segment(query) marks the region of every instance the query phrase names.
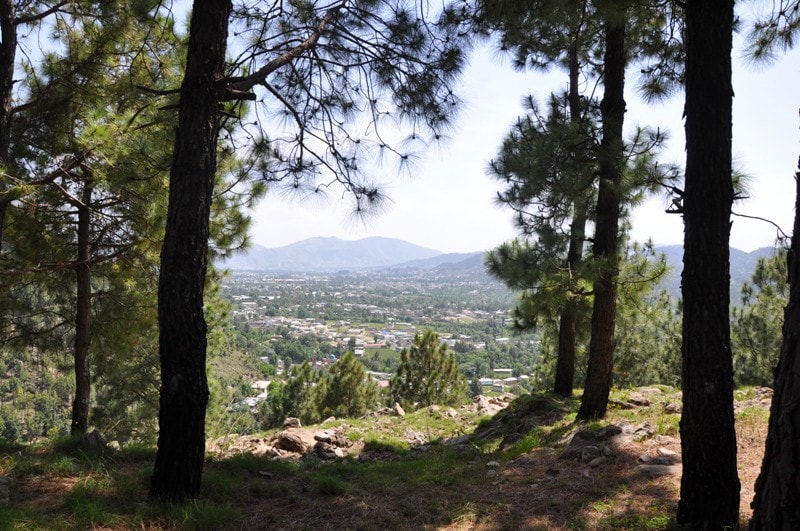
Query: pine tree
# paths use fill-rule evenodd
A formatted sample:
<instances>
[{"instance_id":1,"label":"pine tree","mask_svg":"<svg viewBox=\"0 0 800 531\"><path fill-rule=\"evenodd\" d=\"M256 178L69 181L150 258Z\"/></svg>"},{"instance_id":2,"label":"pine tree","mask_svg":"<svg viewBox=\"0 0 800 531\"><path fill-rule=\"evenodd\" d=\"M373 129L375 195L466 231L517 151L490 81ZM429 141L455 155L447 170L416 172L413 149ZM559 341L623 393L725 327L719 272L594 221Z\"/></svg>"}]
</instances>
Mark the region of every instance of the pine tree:
<instances>
[{"instance_id":1,"label":"pine tree","mask_svg":"<svg viewBox=\"0 0 800 531\"><path fill-rule=\"evenodd\" d=\"M774 393L771 406L765 452L759 476L755 484L755 497L751 504L753 514L748 528L753 531L797 529L800 524L800 477L798 473L798 440L796 435L800 421L797 404L800 399L800 385L796 382L800 360L797 349L800 342L800 258L800 170L795 175L796 189L795 216L791 244L787 257L787 266L789 289L789 300L784 312L783 339L773 385Z\"/></svg>"},{"instance_id":2,"label":"pine tree","mask_svg":"<svg viewBox=\"0 0 800 531\"><path fill-rule=\"evenodd\" d=\"M411 347L401 350L401 362L390 382L389 392L391 400L407 408L415 407L420 408L432 405L458 405L464 401L467 391L466 379L460 372L454 355L432 330L427 330L423 335L417 334Z\"/></svg>"},{"instance_id":3,"label":"pine tree","mask_svg":"<svg viewBox=\"0 0 800 531\"><path fill-rule=\"evenodd\" d=\"M557 65L568 71L569 89L563 97L551 96L549 112L545 115L529 104L532 111L526 120L520 120L504 145L498 161L492 163L492 171L507 184L507 191L499 194L499 200L515 210L522 235L526 241L500 247L487 258L490 270L514 288L524 290L515 314L518 326L529 327L552 322L552 307L558 308L558 354L554 391L565 396L571 395L575 368L576 341L581 335L581 307L592 290L593 272L607 270L615 260L595 257L595 267L587 268L583 263L586 223L595 219L598 166L609 159L600 154L609 149L607 123L600 123L600 113L607 119L610 115L590 98L580 93L585 80L604 76L602 28L608 19L610 4L582 3L580 7L558 0L547 0L524 3L488 0L479 3L475 18L478 29L500 31L500 49L514 53L514 67L546 70ZM630 32L624 43L641 56L643 82L651 93L667 94L672 86L666 75L680 46L674 46L674 33L663 14L663 2L639 4L627 13ZM623 192L622 164L617 170L619 209L638 194L630 188ZM607 348L614 342L595 338L595 356L612 357ZM601 184L606 200L614 187ZM597 292L602 302L609 290ZM602 126L605 145L599 141ZM606 301L603 312L612 309ZM593 380L603 373L594 371ZM608 327L595 327L596 333ZM623 58L623 71L628 58ZM617 158L623 158L618 148Z\"/></svg>"},{"instance_id":4,"label":"pine tree","mask_svg":"<svg viewBox=\"0 0 800 531\"><path fill-rule=\"evenodd\" d=\"M732 343L735 385L739 386L746 385L771 386L774 382L774 374L781 348L783 319L782 315L789 299L789 286L786 274L787 253L785 249L781 249L772 257L759 259L750 281L741 287L741 305L732 309Z\"/></svg>"},{"instance_id":5,"label":"pine tree","mask_svg":"<svg viewBox=\"0 0 800 531\"><path fill-rule=\"evenodd\" d=\"M379 406L380 398L379 390L375 381L369 376L363 363L355 357L352 351L348 351L330 368L329 375L327 379L325 392L319 405L322 417L334 416L339 417L360 417Z\"/></svg>"},{"instance_id":6,"label":"pine tree","mask_svg":"<svg viewBox=\"0 0 800 531\"><path fill-rule=\"evenodd\" d=\"M423 128L431 131L430 140L439 139L458 102L448 84L464 63L458 34L440 32L448 27L430 25L404 4L373 1L285 4L246 7L233 13L230 0L196 1L192 11L185 73L180 92L178 121L170 183L170 195L159 279L159 353L162 367L158 449L150 493L155 498L178 500L198 495L204 456L204 416L209 394L206 377L206 325L203 313L203 294L207 263L210 203L213 197L218 137L223 118L222 101L256 100L255 86L266 89L264 101L271 117L276 109L288 118L289 134L266 140L268 134L255 132L253 171L260 171L267 181L285 181L293 189L323 190L336 179L352 194L357 212L381 204L382 192L360 172L361 159L372 143L378 153L396 154L401 165L410 162L411 154L399 152L381 139L384 117L393 115L409 120L414 127L411 138L418 139ZM237 37L245 43L241 62L233 66L234 76L229 75L225 62L229 22L242 23ZM348 130L359 110L373 123L372 141ZM259 64L262 57L272 57L266 64ZM230 141L234 147L239 137L232 135Z\"/></svg>"},{"instance_id":7,"label":"pine tree","mask_svg":"<svg viewBox=\"0 0 800 531\"><path fill-rule=\"evenodd\" d=\"M735 528L738 524L740 487L736 464L737 447L734 428L732 363L730 333L729 238L731 209L734 196L731 160L732 114L731 54L734 17L732 0L686 2L686 170L682 212L685 226L682 283L683 310L682 377L683 407L680 428L682 447L683 471L677 519L681 525L709 529Z\"/></svg>"}]
</instances>

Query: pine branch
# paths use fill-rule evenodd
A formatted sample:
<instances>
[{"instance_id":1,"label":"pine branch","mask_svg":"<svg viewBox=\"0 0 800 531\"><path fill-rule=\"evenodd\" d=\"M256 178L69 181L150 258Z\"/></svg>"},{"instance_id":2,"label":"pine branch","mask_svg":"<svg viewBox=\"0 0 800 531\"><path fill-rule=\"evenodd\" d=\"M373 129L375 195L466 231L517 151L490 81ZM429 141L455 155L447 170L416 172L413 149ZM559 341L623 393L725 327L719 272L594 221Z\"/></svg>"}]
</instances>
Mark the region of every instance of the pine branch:
<instances>
[{"instance_id":1,"label":"pine branch","mask_svg":"<svg viewBox=\"0 0 800 531\"><path fill-rule=\"evenodd\" d=\"M314 48L317 44L323 32L347 2L347 0L342 0L339 4L329 9L309 37L297 46L273 59L251 75L240 78L236 82L227 81L226 93L235 92L248 93L256 84L264 84L268 75L279 68L288 64L293 60L299 57L305 52Z\"/></svg>"},{"instance_id":2,"label":"pine branch","mask_svg":"<svg viewBox=\"0 0 800 531\"><path fill-rule=\"evenodd\" d=\"M29 16L16 17L13 22L15 26L36 22L42 20L50 15L55 13L61 10L61 8L69 4L70 2L65 1L57 4L46 10L39 13L28 15Z\"/></svg>"}]
</instances>

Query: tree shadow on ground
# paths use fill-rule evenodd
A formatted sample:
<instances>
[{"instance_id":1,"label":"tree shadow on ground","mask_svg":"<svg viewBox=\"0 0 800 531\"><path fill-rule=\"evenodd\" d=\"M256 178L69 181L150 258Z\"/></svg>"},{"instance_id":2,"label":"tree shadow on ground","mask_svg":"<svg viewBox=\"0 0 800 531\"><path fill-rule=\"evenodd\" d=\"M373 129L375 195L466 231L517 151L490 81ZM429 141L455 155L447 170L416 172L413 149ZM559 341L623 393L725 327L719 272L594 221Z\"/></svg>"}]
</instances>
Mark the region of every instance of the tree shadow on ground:
<instances>
[{"instance_id":1,"label":"tree shadow on ground","mask_svg":"<svg viewBox=\"0 0 800 531\"><path fill-rule=\"evenodd\" d=\"M609 447L602 462L592 466L580 460L559 458L572 434L586 427L566 419L574 413L575 402L541 397L521 397L505 410L481 424L469 438L437 441L414 451L399 449L391 456L383 444L381 458L364 462L306 463L293 474L261 473L250 486L250 492L264 490L279 494L267 500L254 496L241 518L231 523L228 529L468 529L488 530L511 529L666 529L671 525L677 499L676 476L650 476L637 469L641 455L655 452L656 446L668 440L635 441L632 435L600 446ZM589 429L602 429L606 424L595 423Z\"/></svg>"}]
</instances>

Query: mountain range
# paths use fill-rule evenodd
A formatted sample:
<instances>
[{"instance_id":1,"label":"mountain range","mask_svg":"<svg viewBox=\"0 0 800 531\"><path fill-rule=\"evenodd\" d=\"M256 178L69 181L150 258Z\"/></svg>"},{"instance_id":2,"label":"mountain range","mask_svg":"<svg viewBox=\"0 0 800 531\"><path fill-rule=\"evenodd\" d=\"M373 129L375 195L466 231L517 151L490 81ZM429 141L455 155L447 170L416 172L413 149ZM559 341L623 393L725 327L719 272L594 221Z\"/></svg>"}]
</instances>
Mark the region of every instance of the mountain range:
<instances>
[{"instance_id":1,"label":"mountain range","mask_svg":"<svg viewBox=\"0 0 800 531\"><path fill-rule=\"evenodd\" d=\"M371 237L358 240L344 240L334 237L315 237L279 248L268 248L255 244L245 253L234 256L221 264L224 269L275 272L310 272L363 271L386 269L431 269L436 268L462 272L471 271L478 273L484 271L483 252L463 253L445 253L416 245L400 239L376 237ZM741 284L749 280L759 258L771 256L777 251L772 246L749 252L731 248L731 274L732 296L736 295ZM663 287L673 294L679 293L683 248L679 245L656 247L657 252L665 254L672 272L662 283Z\"/></svg>"}]
</instances>

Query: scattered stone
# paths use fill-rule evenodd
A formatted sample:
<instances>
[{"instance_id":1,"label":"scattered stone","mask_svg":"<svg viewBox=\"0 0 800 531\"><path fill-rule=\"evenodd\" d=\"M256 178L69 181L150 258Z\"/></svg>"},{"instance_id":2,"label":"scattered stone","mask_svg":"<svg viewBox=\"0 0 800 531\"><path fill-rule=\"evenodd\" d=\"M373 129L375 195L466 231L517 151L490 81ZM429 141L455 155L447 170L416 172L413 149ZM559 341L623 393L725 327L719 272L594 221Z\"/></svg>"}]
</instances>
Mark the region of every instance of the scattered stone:
<instances>
[{"instance_id":1,"label":"scattered stone","mask_svg":"<svg viewBox=\"0 0 800 531\"><path fill-rule=\"evenodd\" d=\"M260 471L259 470L258 475L262 477L270 478L270 479L274 477L274 474L270 472L266 471Z\"/></svg>"},{"instance_id":2,"label":"scattered stone","mask_svg":"<svg viewBox=\"0 0 800 531\"><path fill-rule=\"evenodd\" d=\"M344 457L344 451L339 447L326 442L318 441L314 446L314 451L320 458L324 459L331 460Z\"/></svg>"},{"instance_id":3,"label":"scattered stone","mask_svg":"<svg viewBox=\"0 0 800 531\"><path fill-rule=\"evenodd\" d=\"M645 407L649 406L652 402L642 394L638 393L630 393L629 398L628 396L628 401L636 406Z\"/></svg>"},{"instance_id":4,"label":"scattered stone","mask_svg":"<svg viewBox=\"0 0 800 531\"><path fill-rule=\"evenodd\" d=\"M623 432L622 426L611 424L602 428L595 430L580 430L574 434L567 447L558 458L563 459L578 459L583 462L587 462L601 455L601 449L605 446L616 444L619 437ZM599 443L608 443L606 444L597 444Z\"/></svg>"},{"instance_id":5,"label":"scattered stone","mask_svg":"<svg viewBox=\"0 0 800 531\"><path fill-rule=\"evenodd\" d=\"M427 408L429 413L438 413L441 409L441 407L437 405L432 405Z\"/></svg>"},{"instance_id":6,"label":"scattered stone","mask_svg":"<svg viewBox=\"0 0 800 531\"><path fill-rule=\"evenodd\" d=\"M607 446L604 446L602 450L604 455L607 457L613 456L615 454L614 453L613 449Z\"/></svg>"},{"instance_id":7,"label":"scattered stone","mask_svg":"<svg viewBox=\"0 0 800 531\"><path fill-rule=\"evenodd\" d=\"M316 441L314 439L312 434L303 430L297 429L291 429L282 432L274 443L275 448L299 454L305 454L312 448Z\"/></svg>"},{"instance_id":8,"label":"scattered stone","mask_svg":"<svg viewBox=\"0 0 800 531\"><path fill-rule=\"evenodd\" d=\"M283 425L284 428L301 428L301 423L299 419L300 418L291 417L289 417L284 420Z\"/></svg>"},{"instance_id":9,"label":"scattered stone","mask_svg":"<svg viewBox=\"0 0 800 531\"><path fill-rule=\"evenodd\" d=\"M452 418L454 419L458 417L458 413L455 409L451 408L449 408L443 412L443 416L447 418Z\"/></svg>"},{"instance_id":10,"label":"scattered stone","mask_svg":"<svg viewBox=\"0 0 800 531\"><path fill-rule=\"evenodd\" d=\"M488 469L486 473L489 478L493 478L498 476L498 471L495 469Z\"/></svg>"},{"instance_id":11,"label":"scattered stone","mask_svg":"<svg viewBox=\"0 0 800 531\"><path fill-rule=\"evenodd\" d=\"M677 414L681 413L681 406L679 403L675 402L670 402L666 404L665 403L663 410L665 413L670 414Z\"/></svg>"},{"instance_id":12,"label":"scattered stone","mask_svg":"<svg viewBox=\"0 0 800 531\"><path fill-rule=\"evenodd\" d=\"M582 477L586 479L591 479L592 475L591 470L589 469L583 469L581 473Z\"/></svg>"},{"instance_id":13,"label":"scattered stone","mask_svg":"<svg viewBox=\"0 0 800 531\"><path fill-rule=\"evenodd\" d=\"M654 440L657 444L662 445L678 445L680 441L677 438L666 435L657 435Z\"/></svg>"},{"instance_id":14,"label":"scattered stone","mask_svg":"<svg viewBox=\"0 0 800 531\"><path fill-rule=\"evenodd\" d=\"M486 467L489 468L498 468L500 467L500 463L497 461L493 460L486 463Z\"/></svg>"},{"instance_id":15,"label":"scattered stone","mask_svg":"<svg viewBox=\"0 0 800 531\"><path fill-rule=\"evenodd\" d=\"M593 459L588 463L589 467L595 468L600 466L608 462L608 457L603 455Z\"/></svg>"},{"instance_id":16,"label":"scattered stone","mask_svg":"<svg viewBox=\"0 0 800 531\"><path fill-rule=\"evenodd\" d=\"M679 473L679 467L670 465L654 464L642 464L644 465L639 465L634 468L635 472L640 474L652 477L675 474Z\"/></svg>"},{"instance_id":17,"label":"scattered stone","mask_svg":"<svg viewBox=\"0 0 800 531\"><path fill-rule=\"evenodd\" d=\"M121 449L121 445L118 441L114 440L115 441L111 441L107 444L108 448L112 449L113 450L118 451Z\"/></svg>"},{"instance_id":18,"label":"scattered stone","mask_svg":"<svg viewBox=\"0 0 800 531\"><path fill-rule=\"evenodd\" d=\"M418 432L410 428L407 428L404 434L404 439L412 446L420 446L426 443L426 437Z\"/></svg>"},{"instance_id":19,"label":"scattered stone","mask_svg":"<svg viewBox=\"0 0 800 531\"><path fill-rule=\"evenodd\" d=\"M453 446L464 445L470 443L472 439L472 434L465 434L463 435L443 440L441 444L448 446Z\"/></svg>"},{"instance_id":20,"label":"scattered stone","mask_svg":"<svg viewBox=\"0 0 800 531\"><path fill-rule=\"evenodd\" d=\"M663 447L658 447L657 452L660 456L676 458L679 454L677 452Z\"/></svg>"},{"instance_id":21,"label":"scattered stone","mask_svg":"<svg viewBox=\"0 0 800 531\"><path fill-rule=\"evenodd\" d=\"M394 415L399 416L405 416L405 412L401 405L400 404L396 402L392 408Z\"/></svg>"},{"instance_id":22,"label":"scattered stone","mask_svg":"<svg viewBox=\"0 0 800 531\"><path fill-rule=\"evenodd\" d=\"M600 449L596 446L591 445L587 445L582 448L581 453L581 462L589 462L600 456Z\"/></svg>"},{"instance_id":23,"label":"scattered stone","mask_svg":"<svg viewBox=\"0 0 800 531\"><path fill-rule=\"evenodd\" d=\"M655 430L648 421L646 421L640 425L636 426L633 430L633 434L636 439L640 441L651 437L655 434Z\"/></svg>"},{"instance_id":24,"label":"scattered stone","mask_svg":"<svg viewBox=\"0 0 800 531\"><path fill-rule=\"evenodd\" d=\"M609 399L609 404L613 405L618 408L620 409L627 410L634 409L635 406L633 404L626 402L617 400L613 400Z\"/></svg>"}]
</instances>

